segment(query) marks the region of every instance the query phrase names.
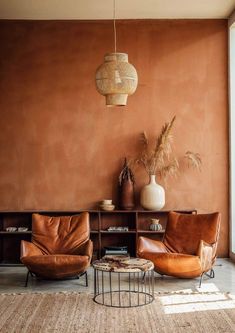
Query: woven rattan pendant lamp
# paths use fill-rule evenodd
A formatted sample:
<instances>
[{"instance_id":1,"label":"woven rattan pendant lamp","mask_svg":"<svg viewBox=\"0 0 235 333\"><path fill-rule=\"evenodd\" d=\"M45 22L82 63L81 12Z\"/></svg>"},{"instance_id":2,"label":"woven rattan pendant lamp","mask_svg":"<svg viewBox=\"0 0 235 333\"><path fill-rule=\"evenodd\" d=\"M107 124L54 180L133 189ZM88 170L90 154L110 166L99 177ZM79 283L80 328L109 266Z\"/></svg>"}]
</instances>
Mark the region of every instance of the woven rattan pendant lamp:
<instances>
[{"instance_id":1,"label":"woven rattan pendant lamp","mask_svg":"<svg viewBox=\"0 0 235 333\"><path fill-rule=\"evenodd\" d=\"M105 54L104 59L104 63L99 66L96 72L96 85L97 91L101 94L105 96L107 106L126 106L128 96L134 93L137 87L138 81L138 77L137 72L133 65L128 62L128 54L124 53L117 52L116 33L116 5L115 0L113 0L113 16L114 38L114 52Z\"/></svg>"}]
</instances>

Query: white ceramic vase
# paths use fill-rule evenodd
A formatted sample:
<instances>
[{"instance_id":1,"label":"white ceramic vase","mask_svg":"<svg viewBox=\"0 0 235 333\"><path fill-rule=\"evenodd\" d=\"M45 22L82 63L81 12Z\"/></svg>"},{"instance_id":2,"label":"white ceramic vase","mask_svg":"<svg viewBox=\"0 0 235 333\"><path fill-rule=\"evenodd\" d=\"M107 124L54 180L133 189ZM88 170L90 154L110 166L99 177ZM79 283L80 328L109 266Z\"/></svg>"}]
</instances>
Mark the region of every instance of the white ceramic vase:
<instances>
[{"instance_id":1,"label":"white ceramic vase","mask_svg":"<svg viewBox=\"0 0 235 333\"><path fill-rule=\"evenodd\" d=\"M160 185L156 183L155 175L150 175L150 180L149 184L144 186L141 191L140 196L140 203L143 208L149 210L159 210L163 208L165 204L165 192L164 188Z\"/></svg>"}]
</instances>

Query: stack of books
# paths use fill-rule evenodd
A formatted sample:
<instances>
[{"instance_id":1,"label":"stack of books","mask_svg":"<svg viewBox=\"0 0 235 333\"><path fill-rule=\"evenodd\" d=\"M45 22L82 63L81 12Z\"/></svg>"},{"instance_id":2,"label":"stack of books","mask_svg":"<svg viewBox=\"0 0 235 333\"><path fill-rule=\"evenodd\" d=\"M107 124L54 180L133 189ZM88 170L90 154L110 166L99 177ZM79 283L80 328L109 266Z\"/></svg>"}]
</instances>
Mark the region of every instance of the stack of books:
<instances>
[{"instance_id":1,"label":"stack of books","mask_svg":"<svg viewBox=\"0 0 235 333\"><path fill-rule=\"evenodd\" d=\"M109 247L104 247L104 255L127 255L128 253L128 247L126 246L107 246Z\"/></svg>"}]
</instances>

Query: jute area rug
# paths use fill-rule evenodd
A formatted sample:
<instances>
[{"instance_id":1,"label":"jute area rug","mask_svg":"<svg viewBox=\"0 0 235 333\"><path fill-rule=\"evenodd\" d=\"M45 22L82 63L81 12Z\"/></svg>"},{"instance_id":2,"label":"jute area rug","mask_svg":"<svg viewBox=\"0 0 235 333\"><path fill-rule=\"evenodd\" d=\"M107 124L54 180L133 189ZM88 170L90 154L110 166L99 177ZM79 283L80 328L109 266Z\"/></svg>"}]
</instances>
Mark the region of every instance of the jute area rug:
<instances>
[{"instance_id":1,"label":"jute area rug","mask_svg":"<svg viewBox=\"0 0 235 333\"><path fill-rule=\"evenodd\" d=\"M172 332L176 333L180 332L195 333L230 333L235 332L235 299L231 298L229 294L215 294L203 295L199 294L181 295L156 295L155 301L149 305L137 308L127 308L123 309L104 307L93 302L92 295L84 293L26 293L22 294L0 294L0 333L7 333L74 333L86 332L117 333L137 332L146 333L156 332L165 333Z\"/></svg>"}]
</instances>

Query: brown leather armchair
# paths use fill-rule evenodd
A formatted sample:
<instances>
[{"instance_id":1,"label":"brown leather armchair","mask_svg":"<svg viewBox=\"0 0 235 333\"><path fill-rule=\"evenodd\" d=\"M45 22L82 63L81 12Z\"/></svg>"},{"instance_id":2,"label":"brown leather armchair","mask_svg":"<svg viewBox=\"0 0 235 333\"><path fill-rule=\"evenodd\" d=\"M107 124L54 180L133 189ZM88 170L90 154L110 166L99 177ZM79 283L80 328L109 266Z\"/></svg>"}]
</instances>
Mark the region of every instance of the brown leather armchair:
<instances>
[{"instance_id":1,"label":"brown leather armchair","mask_svg":"<svg viewBox=\"0 0 235 333\"><path fill-rule=\"evenodd\" d=\"M27 285L29 273L47 279L61 279L69 277L78 277L85 274L86 278L86 285L88 285L86 271L90 264L92 256L93 246L92 241L88 238L90 237L89 214L85 212L79 215L70 216L52 217L36 214L32 214L32 242L22 241L21 244L21 262L28 268L28 272L26 280L26 287Z\"/></svg>"},{"instance_id":2,"label":"brown leather armchair","mask_svg":"<svg viewBox=\"0 0 235 333\"><path fill-rule=\"evenodd\" d=\"M139 237L137 248L137 252L139 257L151 260L154 263L155 271L162 275L167 275L182 278L193 278L201 276L200 285L203 274L211 270L210 277L214 277L214 272L212 268L216 258L216 252L217 248L220 224L220 213L204 214L181 214L170 211L163 241L152 240L145 237Z\"/></svg>"}]
</instances>

